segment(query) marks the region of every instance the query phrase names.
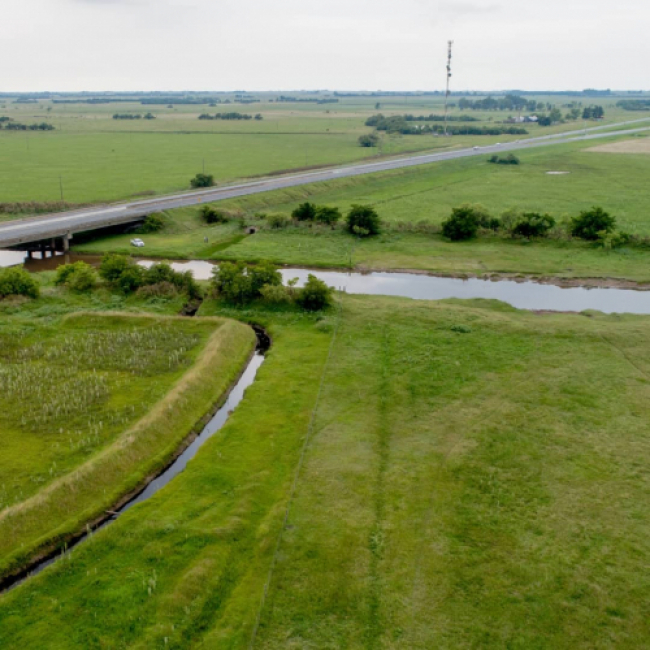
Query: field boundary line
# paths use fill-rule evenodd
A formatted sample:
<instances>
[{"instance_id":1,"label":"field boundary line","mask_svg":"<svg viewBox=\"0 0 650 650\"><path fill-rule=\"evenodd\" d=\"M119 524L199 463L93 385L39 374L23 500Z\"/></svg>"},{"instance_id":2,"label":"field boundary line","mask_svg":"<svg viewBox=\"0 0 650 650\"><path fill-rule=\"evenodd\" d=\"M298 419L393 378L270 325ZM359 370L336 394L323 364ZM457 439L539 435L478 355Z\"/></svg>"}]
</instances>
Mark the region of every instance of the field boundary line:
<instances>
[{"instance_id":1,"label":"field boundary line","mask_svg":"<svg viewBox=\"0 0 650 650\"><path fill-rule=\"evenodd\" d=\"M248 648L252 649L255 644L262 614L279 554L284 531L286 527L308 446L313 436L314 424L319 405L325 378L330 362L335 342L342 318L343 302L342 296L339 306L338 319L330 343L327 356L322 370L315 402L311 414L305 439L300 454L294 475L284 516L263 590Z\"/></svg>"}]
</instances>

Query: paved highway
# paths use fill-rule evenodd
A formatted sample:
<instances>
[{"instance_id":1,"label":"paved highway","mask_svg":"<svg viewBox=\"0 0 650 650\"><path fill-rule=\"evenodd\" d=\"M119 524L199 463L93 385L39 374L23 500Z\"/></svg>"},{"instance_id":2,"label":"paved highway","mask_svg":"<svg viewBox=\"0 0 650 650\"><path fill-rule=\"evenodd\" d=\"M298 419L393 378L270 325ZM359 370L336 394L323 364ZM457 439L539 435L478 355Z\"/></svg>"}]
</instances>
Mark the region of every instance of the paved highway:
<instances>
[{"instance_id":1,"label":"paved highway","mask_svg":"<svg viewBox=\"0 0 650 650\"><path fill-rule=\"evenodd\" d=\"M632 134L650 130L650 127L626 128L642 122L648 122L647 118L632 121L525 139L513 142L436 153L422 154L373 162L288 175L197 191L183 193L123 204L114 204L12 221L0 225L0 248L15 247L24 244L134 221L153 212L200 204L307 184L421 165L453 159L497 153L518 151L543 146ZM618 132L611 130L622 127Z\"/></svg>"}]
</instances>

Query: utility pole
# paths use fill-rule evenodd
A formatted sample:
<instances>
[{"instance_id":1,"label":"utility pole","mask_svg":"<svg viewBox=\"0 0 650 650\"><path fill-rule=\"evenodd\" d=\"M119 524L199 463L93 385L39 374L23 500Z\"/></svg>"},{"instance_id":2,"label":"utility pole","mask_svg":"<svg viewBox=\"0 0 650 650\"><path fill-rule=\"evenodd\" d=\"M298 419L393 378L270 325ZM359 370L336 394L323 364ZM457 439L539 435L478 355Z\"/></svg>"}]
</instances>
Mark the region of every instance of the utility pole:
<instances>
[{"instance_id":1,"label":"utility pole","mask_svg":"<svg viewBox=\"0 0 650 650\"><path fill-rule=\"evenodd\" d=\"M447 65L446 68L446 91L445 95L444 118L444 135L447 136L448 134L447 124L448 116L448 100L450 93L450 79L452 75L451 71L451 67L452 51L453 42L451 39L448 43Z\"/></svg>"}]
</instances>

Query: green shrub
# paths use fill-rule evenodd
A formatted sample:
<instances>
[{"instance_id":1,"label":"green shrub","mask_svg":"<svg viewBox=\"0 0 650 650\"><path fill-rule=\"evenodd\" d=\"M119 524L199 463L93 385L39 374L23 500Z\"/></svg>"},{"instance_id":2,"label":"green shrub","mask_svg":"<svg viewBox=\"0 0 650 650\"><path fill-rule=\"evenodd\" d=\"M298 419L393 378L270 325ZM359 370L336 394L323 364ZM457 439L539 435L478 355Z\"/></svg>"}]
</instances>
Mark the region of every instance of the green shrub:
<instances>
[{"instance_id":1,"label":"green shrub","mask_svg":"<svg viewBox=\"0 0 650 650\"><path fill-rule=\"evenodd\" d=\"M286 215L279 213L275 213L266 216L267 224L273 229L282 229L287 228L291 221L290 218Z\"/></svg>"},{"instance_id":2,"label":"green shrub","mask_svg":"<svg viewBox=\"0 0 650 650\"><path fill-rule=\"evenodd\" d=\"M152 213L146 217L139 229L138 229L140 233L146 234L151 233L158 232L164 228L165 224L164 216L159 213Z\"/></svg>"},{"instance_id":3,"label":"green shrub","mask_svg":"<svg viewBox=\"0 0 650 650\"><path fill-rule=\"evenodd\" d=\"M519 165L520 161L518 157L511 153L503 157L495 154L490 157L488 161L489 163L505 165Z\"/></svg>"},{"instance_id":4,"label":"green shrub","mask_svg":"<svg viewBox=\"0 0 650 650\"><path fill-rule=\"evenodd\" d=\"M99 269L99 274L107 283L114 283L118 281L124 271L135 264L131 259L123 255L111 253L103 255Z\"/></svg>"},{"instance_id":5,"label":"green shrub","mask_svg":"<svg viewBox=\"0 0 650 650\"><path fill-rule=\"evenodd\" d=\"M293 296L289 289L281 285L271 285L267 284L262 287L260 291L262 299L269 304L281 305L282 304L290 304L293 300Z\"/></svg>"},{"instance_id":6,"label":"green shrub","mask_svg":"<svg viewBox=\"0 0 650 650\"><path fill-rule=\"evenodd\" d=\"M361 147L376 147L380 138L376 134L372 133L370 134L363 135L358 138L358 142Z\"/></svg>"},{"instance_id":7,"label":"green shrub","mask_svg":"<svg viewBox=\"0 0 650 650\"><path fill-rule=\"evenodd\" d=\"M145 281L145 269L132 262L124 270L114 282L113 284L125 294L131 293L141 287Z\"/></svg>"},{"instance_id":8,"label":"green shrub","mask_svg":"<svg viewBox=\"0 0 650 650\"><path fill-rule=\"evenodd\" d=\"M316 209L316 213L315 217L316 221L330 225L334 225L339 221L341 217L341 213L339 209L335 207L325 206L320 206Z\"/></svg>"},{"instance_id":9,"label":"green shrub","mask_svg":"<svg viewBox=\"0 0 650 650\"><path fill-rule=\"evenodd\" d=\"M189 298L196 298L202 295L200 287L190 271L182 272L175 271L168 263L163 262L154 264L147 269L144 273L141 287L160 285L165 283L173 285L180 292L187 294Z\"/></svg>"},{"instance_id":10,"label":"green shrub","mask_svg":"<svg viewBox=\"0 0 650 650\"><path fill-rule=\"evenodd\" d=\"M75 264L63 264L57 268L54 280L54 284L57 286L61 286L66 284L70 276L74 273L75 269Z\"/></svg>"},{"instance_id":11,"label":"green shrub","mask_svg":"<svg viewBox=\"0 0 650 650\"><path fill-rule=\"evenodd\" d=\"M191 179L190 182L192 188L201 188L210 187L214 185L214 179L213 175L201 173L197 173L194 178Z\"/></svg>"},{"instance_id":12,"label":"green shrub","mask_svg":"<svg viewBox=\"0 0 650 650\"><path fill-rule=\"evenodd\" d=\"M589 210L581 212L579 216L573 219L571 232L572 236L588 240L595 241L599 239L599 233L603 230L606 234L614 231L616 223L616 219L599 207L594 207Z\"/></svg>"},{"instance_id":13,"label":"green shrub","mask_svg":"<svg viewBox=\"0 0 650 650\"><path fill-rule=\"evenodd\" d=\"M469 205L465 205L458 208L453 208L451 216L442 223L442 235L453 241L461 241L470 239L476 236L479 226L479 219L473 207Z\"/></svg>"},{"instance_id":14,"label":"green shrub","mask_svg":"<svg viewBox=\"0 0 650 650\"><path fill-rule=\"evenodd\" d=\"M304 309L311 311L317 311L327 307L331 304L332 294L332 289L326 285L326 283L309 273L308 279L304 286L299 292L296 298L296 302Z\"/></svg>"},{"instance_id":15,"label":"green shrub","mask_svg":"<svg viewBox=\"0 0 650 650\"><path fill-rule=\"evenodd\" d=\"M20 295L32 298L37 298L40 294L40 289L39 284L25 269L18 267L11 267L0 270L0 298L4 298L12 295Z\"/></svg>"},{"instance_id":16,"label":"green shrub","mask_svg":"<svg viewBox=\"0 0 650 650\"><path fill-rule=\"evenodd\" d=\"M200 211L200 215L206 223L210 224L219 223L225 223L229 221L229 216L225 212L216 209L208 205L204 205Z\"/></svg>"},{"instance_id":17,"label":"green shrub","mask_svg":"<svg viewBox=\"0 0 650 650\"><path fill-rule=\"evenodd\" d=\"M348 231L361 237L367 236L371 236L379 234L381 230L381 221L379 216L373 207L365 205L353 205L350 210L346 218L347 227Z\"/></svg>"},{"instance_id":18,"label":"green shrub","mask_svg":"<svg viewBox=\"0 0 650 650\"><path fill-rule=\"evenodd\" d=\"M532 237L541 237L546 236L551 229L555 226L556 222L551 215L532 212L523 213L518 221L511 229L511 234L525 237L529 239Z\"/></svg>"},{"instance_id":19,"label":"green shrub","mask_svg":"<svg viewBox=\"0 0 650 650\"><path fill-rule=\"evenodd\" d=\"M63 265L58 268L55 278L55 284L59 286L64 285L71 290L80 293L89 291L93 289L97 286L97 277L95 271L92 266L82 261Z\"/></svg>"},{"instance_id":20,"label":"green shrub","mask_svg":"<svg viewBox=\"0 0 650 650\"><path fill-rule=\"evenodd\" d=\"M175 285L166 281L162 281L162 282L154 284L142 286L137 291L137 295L143 298L172 298L177 296L179 292Z\"/></svg>"},{"instance_id":21,"label":"green shrub","mask_svg":"<svg viewBox=\"0 0 650 650\"><path fill-rule=\"evenodd\" d=\"M315 218L317 209L315 204L309 202L305 202L300 204L297 208L293 210L292 215L293 218L299 221L313 221Z\"/></svg>"}]
</instances>

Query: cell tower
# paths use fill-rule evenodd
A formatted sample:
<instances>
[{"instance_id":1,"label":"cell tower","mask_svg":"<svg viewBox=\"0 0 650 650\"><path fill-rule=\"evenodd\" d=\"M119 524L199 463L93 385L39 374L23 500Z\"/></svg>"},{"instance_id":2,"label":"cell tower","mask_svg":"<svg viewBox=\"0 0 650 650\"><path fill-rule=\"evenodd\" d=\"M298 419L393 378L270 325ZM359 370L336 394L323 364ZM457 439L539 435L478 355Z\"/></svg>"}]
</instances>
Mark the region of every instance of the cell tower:
<instances>
[{"instance_id":1,"label":"cell tower","mask_svg":"<svg viewBox=\"0 0 650 650\"><path fill-rule=\"evenodd\" d=\"M444 135L447 136L448 134L447 127L448 105L448 100L450 93L450 79L452 75L451 71L451 67L452 51L453 42L451 39L448 43L447 65L446 68L446 92L445 96L444 119Z\"/></svg>"}]
</instances>

